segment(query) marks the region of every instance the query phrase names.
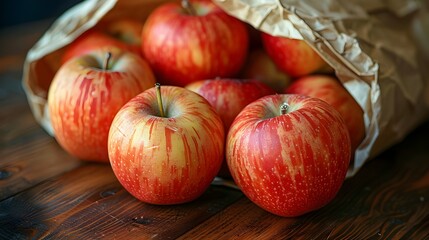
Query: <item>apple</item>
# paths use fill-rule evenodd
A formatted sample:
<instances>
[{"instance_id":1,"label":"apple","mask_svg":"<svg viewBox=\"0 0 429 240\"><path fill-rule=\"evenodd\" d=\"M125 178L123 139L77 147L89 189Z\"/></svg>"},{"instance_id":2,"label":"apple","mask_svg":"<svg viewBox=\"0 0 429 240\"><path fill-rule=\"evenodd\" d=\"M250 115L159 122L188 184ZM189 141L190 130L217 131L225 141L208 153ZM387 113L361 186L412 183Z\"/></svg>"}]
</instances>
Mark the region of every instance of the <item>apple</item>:
<instances>
[{"instance_id":1,"label":"apple","mask_svg":"<svg viewBox=\"0 0 429 240\"><path fill-rule=\"evenodd\" d=\"M158 80L165 84L184 86L194 81L219 77L231 77L238 73L245 61L247 54L249 42L247 28L243 22L228 15L220 8L209 0L194 0L192 1L182 1L182 5L176 2L172 2L161 5L150 14L144 26L142 36L142 47L144 55L153 69Z\"/></svg>"},{"instance_id":2,"label":"apple","mask_svg":"<svg viewBox=\"0 0 429 240\"><path fill-rule=\"evenodd\" d=\"M286 38L287 37L274 36L262 32L261 35L263 46L268 55L272 58L277 67L292 77L298 77L310 74L319 70L327 68L326 63L306 42L302 40Z\"/></svg>"},{"instance_id":3,"label":"apple","mask_svg":"<svg viewBox=\"0 0 429 240\"><path fill-rule=\"evenodd\" d=\"M87 31L80 36L67 47L62 58L62 63L64 63L71 58L85 54L94 50L110 46L128 50L138 55L142 56L141 45L141 34L143 26L143 22L127 18L108 22Z\"/></svg>"},{"instance_id":4,"label":"apple","mask_svg":"<svg viewBox=\"0 0 429 240\"><path fill-rule=\"evenodd\" d=\"M331 201L337 194L345 178L349 165L351 152L349 135L344 121L338 112L331 106L322 100L301 95L277 94L261 98L246 106L235 119L231 126L227 137L226 148L226 159L234 181L248 198L263 209L276 215L289 217L298 216L322 207Z\"/></svg>"},{"instance_id":5,"label":"apple","mask_svg":"<svg viewBox=\"0 0 429 240\"><path fill-rule=\"evenodd\" d=\"M135 197L143 202L162 205L183 203L191 201L197 198L207 189L219 170L223 159L225 135L221 119L211 105L203 97L185 88L174 86L164 86L150 89L138 95L123 106L116 116L112 124L109 135L108 144L109 156L112 168L116 176L125 189Z\"/></svg>"},{"instance_id":6,"label":"apple","mask_svg":"<svg viewBox=\"0 0 429 240\"><path fill-rule=\"evenodd\" d=\"M70 154L84 160L108 162L107 139L111 122L119 109L132 98L155 84L154 76L147 62L135 54L115 48L104 48L72 59L63 64L56 74L50 86L48 94L48 102L50 118L56 139L61 146Z\"/></svg>"},{"instance_id":7,"label":"apple","mask_svg":"<svg viewBox=\"0 0 429 240\"><path fill-rule=\"evenodd\" d=\"M224 124L226 132L228 130L230 125L241 110L250 103L264 96L268 95L275 94L273 90L264 84L256 80L250 79L225 79L218 78L214 79L210 79L197 81L184 86L186 88L203 96L215 109L220 116Z\"/></svg>"},{"instance_id":8,"label":"apple","mask_svg":"<svg viewBox=\"0 0 429 240\"><path fill-rule=\"evenodd\" d=\"M332 76L322 75L312 75L310 76L306 76L295 80L290 86L285 89L284 93L293 94L300 94L321 99L333 106L341 115L345 121L350 135L352 152L353 154L365 136L365 127L363 117L363 111L362 109L350 94L338 80Z\"/></svg>"},{"instance_id":9,"label":"apple","mask_svg":"<svg viewBox=\"0 0 429 240\"><path fill-rule=\"evenodd\" d=\"M243 78L256 79L264 83L273 89L278 93L282 93L285 88L290 84L291 78L285 73L277 68L276 64L273 61L267 54L264 50L260 49L256 49L251 51L245 64L240 75Z\"/></svg>"},{"instance_id":10,"label":"apple","mask_svg":"<svg viewBox=\"0 0 429 240\"><path fill-rule=\"evenodd\" d=\"M197 81L189 84L184 87L203 96L215 109L221 118L224 125L225 131L227 133L232 122L242 109L250 103L266 95L275 94L275 92L267 86L256 80L246 79L248 80L232 79L212 79L206 80ZM224 177L230 177L229 172L225 160L218 175Z\"/></svg>"}]
</instances>

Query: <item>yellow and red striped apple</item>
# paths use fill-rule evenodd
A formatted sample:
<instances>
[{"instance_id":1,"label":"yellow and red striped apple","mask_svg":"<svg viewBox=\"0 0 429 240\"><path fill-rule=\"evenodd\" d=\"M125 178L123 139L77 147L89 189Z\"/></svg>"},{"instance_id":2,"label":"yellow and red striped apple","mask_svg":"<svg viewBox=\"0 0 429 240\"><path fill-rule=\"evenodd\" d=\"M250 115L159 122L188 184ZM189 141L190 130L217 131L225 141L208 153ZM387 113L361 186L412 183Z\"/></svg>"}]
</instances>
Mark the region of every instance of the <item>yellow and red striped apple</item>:
<instances>
[{"instance_id":1,"label":"yellow and red striped apple","mask_svg":"<svg viewBox=\"0 0 429 240\"><path fill-rule=\"evenodd\" d=\"M184 87L195 92L202 96L213 106L220 116L224 124L226 132L227 132L232 122L241 110L250 103L266 95L275 94L274 90L273 90L264 84L256 80L248 79L233 79L229 78L225 79L218 78L216 79L210 79L197 81L187 85Z\"/></svg>"},{"instance_id":2,"label":"yellow and red striped apple","mask_svg":"<svg viewBox=\"0 0 429 240\"><path fill-rule=\"evenodd\" d=\"M200 196L208 187L220 169L223 160L225 135L221 119L211 105L203 97L185 88L170 86L164 86L157 95L154 87L140 94L128 102L117 114L110 129L108 144L110 162L116 176L125 189L138 199L146 203L159 204L177 204L191 201Z\"/></svg>"},{"instance_id":3,"label":"yellow and red striped apple","mask_svg":"<svg viewBox=\"0 0 429 240\"><path fill-rule=\"evenodd\" d=\"M301 95L284 95L270 95L257 100L243 109L233 122L227 137L226 157L233 179L247 197L262 208L274 214L282 216L298 216L322 207L331 201L339 190L345 178L350 160L350 140L346 125L338 112L331 106L322 100Z\"/></svg>"},{"instance_id":4,"label":"yellow and red striped apple","mask_svg":"<svg viewBox=\"0 0 429 240\"><path fill-rule=\"evenodd\" d=\"M328 68L326 63L305 41L277 36L273 36L263 32L261 35L263 46L268 55L272 58L277 67L292 77L298 77L310 74L323 69L324 72Z\"/></svg>"},{"instance_id":5,"label":"yellow and red striped apple","mask_svg":"<svg viewBox=\"0 0 429 240\"><path fill-rule=\"evenodd\" d=\"M150 15L144 25L142 36L142 48L145 57L149 62L158 80L165 84L171 85L184 86L194 81L219 77L230 77L238 73L245 61L249 44L248 33L245 23L228 15L221 9L209 0L194 0L183 6L176 2L167 3L154 10Z\"/></svg>"},{"instance_id":6,"label":"yellow and red striped apple","mask_svg":"<svg viewBox=\"0 0 429 240\"><path fill-rule=\"evenodd\" d=\"M148 64L140 56L115 48L105 48L70 60L63 64L56 74L50 86L48 98L49 113L56 140L68 153L84 160L108 162L107 143L108 132L112 121L116 113L128 100L152 86L155 82L153 74ZM109 51L111 57L106 57Z\"/></svg>"},{"instance_id":7,"label":"yellow and red striped apple","mask_svg":"<svg viewBox=\"0 0 429 240\"><path fill-rule=\"evenodd\" d=\"M353 154L365 136L365 129L363 117L363 111L362 109L350 94L342 85L338 80L333 77L325 75L310 75L295 80L290 86L285 89L284 93L293 94L300 94L321 99L333 106L341 115L345 121L350 135L352 152Z\"/></svg>"},{"instance_id":8,"label":"yellow and red striped apple","mask_svg":"<svg viewBox=\"0 0 429 240\"><path fill-rule=\"evenodd\" d=\"M232 79L210 79L208 80L201 80L187 85L186 88L199 94L205 98L215 109L221 118L225 129L225 133L227 133L232 122L242 109L250 103L264 96L276 93L271 88L256 80L246 79L248 80ZM224 177L231 177L225 161L224 162L218 175Z\"/></svg>"}]
</instances>

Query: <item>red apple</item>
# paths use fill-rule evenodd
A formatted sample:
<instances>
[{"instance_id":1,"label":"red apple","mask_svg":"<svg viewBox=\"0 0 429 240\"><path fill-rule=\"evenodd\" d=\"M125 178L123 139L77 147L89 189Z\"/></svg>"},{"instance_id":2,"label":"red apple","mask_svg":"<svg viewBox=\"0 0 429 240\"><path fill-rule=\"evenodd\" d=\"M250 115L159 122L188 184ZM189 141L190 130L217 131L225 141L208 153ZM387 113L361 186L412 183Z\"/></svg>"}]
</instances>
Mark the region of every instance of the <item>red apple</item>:
<instances>
[{"instance_id":1,"label":"red apple","mask_svg":"<svg viewBox=\"0 0 429 240\"><path fill-rule=\"evenodd\" d=\"M285 73L277 68L277 67L271 58L267 54L264 50L260 49L256 49L251 51L247 60L242 70L241 75L242 78L256 79L264 83L269 86L277 92L282 93L284 89L288 86L291 80L289 76Z\"/></svg>"},{"instance_id":2,"label":"red apple","mask_svg":"<svg viewBox=\"0 0 429 240\"><path fill-rule=\"evenodd\" d=\"M90 30L89 30L80 36L66 48L66 50L62 58L62 63L64 63L71 58L82 55L94 50L110 46L128 50L138 55L142 56L141 45L141 34L143 26L142 22L130 19L121 19L109 22Z\"/></svg>"},{"instance_id":3,"label":"red apple","mask_svg":"<svg viewBox=\"0 0 429 240\"><path fill-rule=\"evenodd\" d=\"M209 101L209 102L220 116L224 125L225 131L227 133L232 122L242 109L250 103L266 95L274 94L275 92L267 86L256 80L223 79L214 79L210 80L203 80L191 83L185 87L199 94ZM230 176L225 160L219 173L219 176L226 177L230 177Z\"/></svg>"},{"instance_id":4,"label":"red apple","mask_svg":"<svg viewBox=\"0 0 429 240\"><path fill-rule=\"evenodd\" d=\"M193 92L181 87L167 86L161 88L158 96L154 87L135 97L120 110L113 121L109 135L108 145L110 162L116 176L125 189L138 199L146 203L159 204L176 204L192 201L201 195L208 187L220 168L223 157L225 135L222 121L213 108L204 98Z\"/></svg>"},{"instance_id":5,"label":"red apple","mask_svg":"<svg viewBox=\"0 0 429 240\"><path fill-rule=\"evenodd\" d=\"M350 135L352 152L353 154L365 136L365 129L363 117L363 110L349 93L338 80L333 77L324 75L314 75L300 78L294 81L284 92L291 94L300 94L321 99L333 106L341 115L345 121Z\"/></svg>"},{"instance_id":6,"label":"red apple","mask_svg":"<svg viewBox=\"0 0 429 240\"><path fill-rule=\"evenodd\" d=\"M199 94L205 98L213 106L220 116L224 124L226 132L228 130L230 125L241 110L250 103L266 95L275 94L273 90L259 81L250 79L219 79L200 80L187 85L186 88Z\"/></svg>"},{"instance_id":7,"label":"red apple","mask_svg":"<svg viewBox=\"0 0 429 240\"><path fill-rule=\"evenodd\" d=\"M321 69L325 69L327 64L325 62L305 41L270 35L266 33L262 33L262 40L264 48L269 56L271 57L278 68L286 73L292 77L297 77L310 74L317 71Z\"/></svg>"},{"instance_id":8,"label":"red apple","mask_svg":"<svg viewBox=\"0 0 429 240\"><path fill-rule=\"evenodd\" d=\"M173 2L164 4L152 12L145 23L142 36L143 43L142 47L144 55L150 64L159 80L172 85L184 86L196 80L207 79L218 77L230 77L238 73L244 63L248 49L248 32L244 23L228 15L221 9L209 0L193 0L186 6L182 7L179 3Z\"/></svg>"},{"instance_id":9,"label":"red apple","mask_svg":"<svg viewBox=\"0 0 429 240\"><path fill-rule=\"evenodd\" d=\"M346 125L338 112L331 106L322 100L301 95L284 95L272 95L261 98L245 107L236 118L232 124L227 137L226 157L233 179L247 197L262 208L274 214L282 216L297 216L320 208L327 204L335 197L345 178L348 169L350 158L350 140Z\"/></svg>"},{"instance_id":10,"label":"red apple","mask_svg":"<svg viewBox=\"0 0 429 240\"><path fill-rule=\"evenodd\" d=\"M48 98L49 113L56 140L68 153L84 160L88 160L108 162L107 143L108 132L112 121L116 113L128 100L154 85L155 81L153 74L145 60L134 54L115 48L108 48L95 51L89 54L74 58L62 65L56 74L50 86ZM106 58L107 51L111 53L110 58Z\"/></svg>"}]
</instances>

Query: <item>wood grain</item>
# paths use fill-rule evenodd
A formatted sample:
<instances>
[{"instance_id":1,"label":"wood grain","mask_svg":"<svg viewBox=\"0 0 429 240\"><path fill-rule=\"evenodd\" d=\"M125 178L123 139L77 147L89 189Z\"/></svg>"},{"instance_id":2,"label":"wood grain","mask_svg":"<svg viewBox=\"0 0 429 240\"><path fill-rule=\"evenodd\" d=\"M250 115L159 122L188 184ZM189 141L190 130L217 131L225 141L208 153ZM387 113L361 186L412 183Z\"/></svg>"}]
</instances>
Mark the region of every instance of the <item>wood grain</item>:
<instances>
[{"instance_id":1,"label":"wood grain","mask_svg":"<svg viewBox=\"0 0 429 240\"><path fill-rule=\"evenodd\" d=\"M245 198L233 204L215 216L183 235L180 239L201 238L208 236L213 239L429 239L429 153L425 139L429 132L429 123L414 132L405 141L386 152L367 164L356 176L347 180L333 202L319 210L296 218L282 218L264 211Z\"/></svg>"},{"instance_id":2,"label":"wood grain","mask_svg":"<svg viewBox=\"0 0 429 240\"><path fill-rule=\"evenodd\" d=\"M0 85L1 89L0 100L0 140L0 200L8 197L50 178L77 167L81 162L72 157L62 150L52 137L47 134L36 122L31 112L20 84L19 72L12 70L0 74Z\"/></svg>"},{"instance_id":3,"label":"wood grain","mask_svg":"<svg viewBox=\"0 0 429 240\"><path fill-rule=\"evenodd\" d=\"M63 151L58 145L53 138L48 135L36 122L31 112L21 85L22 73L22 69L26 53L42 33L41 29L45 29L49 26L49 21L44 21L29 25L1 30L0 33L0 46L7 46L0 49L0 62L2 66L0 69L0 111L0 200L7 198L19 192L34 186L46 180L80 166L80 162Z\"/></svg>"},{"instance_id":4,"label":"wood grain","mask_svg":"<svg viewBox=\"0 0 429 240\"><path fill-rule=\"evenodd\" d=\"M429 239L429 150L427 140L429 133L429 122L425 123L402 142L366 164L356 176L347 180L334 200L322 209L296 218L282 218L266 212L251 202L238 191L215 186L211 186L203 196L192 203L174 206L160 206L145 204L136 200L121 187L108 164L83 163L64 152L52 138L34 120L21 87L22 67L26 53L48 26L49 21L0 31L0 46L8 46L0 49L0 239L176 239L352 239Z\"/></svg>"},{"instance_id":5,"label":"wood grain","mask_svg":"<svg viewBox=\"0 0 429 240\"><path fill-rule=\"evenodd\" d=\"M138 238L143 239L151 238L156 239L172 239L177 237L214 215L241 197L242 195L239 191L213 186L201 197L192 203L174 206L160 206L145 204L137 200L125 191L116 179L109 165L105 164L87 164L68 173L39 185L17 195L0 202L0 239L40 238L57 239L68 238L97 239L101 238L118 239Z\"/></svg>"}]
</instances>

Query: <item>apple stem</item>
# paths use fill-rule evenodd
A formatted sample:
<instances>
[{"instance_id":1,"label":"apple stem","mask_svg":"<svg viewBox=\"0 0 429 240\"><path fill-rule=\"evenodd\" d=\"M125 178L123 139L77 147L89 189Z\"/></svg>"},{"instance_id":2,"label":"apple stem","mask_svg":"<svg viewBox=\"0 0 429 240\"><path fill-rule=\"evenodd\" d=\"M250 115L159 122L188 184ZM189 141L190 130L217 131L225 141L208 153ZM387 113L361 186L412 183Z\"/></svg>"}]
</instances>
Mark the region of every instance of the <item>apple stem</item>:
<instances>
[{"instance_id":1,"label":"apple stem","mask_svg":"<svg viewBox=\"0 0 429 240\"><path fill-rule=\"evenodd\" d=\"M280 114L282 115L286 114L289 108L289 106L285 101L280 107Z\"/></svg>"},{"instance_id":2,"label":"apple stem","mask_svg":"<svg viewBox=\"0 0 429 240\"><path fill-rule=\"evenodd\" d=\"M196 15L196 11L195 10L189 1L190 0L182 0L181 3L182 7L186 10L188 14L194 16Z\"/></svg>"},{"instance_id":3,"label":"apple stem","mask_svg":"<svg viewBox=\"0 0 429 240\"><path fill-rule=\"evenodd\" d=\"M108 68L109 63L112 56L111 52L107 52L105 56L105 57L103 65L103 70L107 70Z\"/></svg>"},{"instance_id":4,"label":"apple stem","mask_svg":"<svg viewBox=\"0 0 429 240\"><path fill-rule=\"evenodd\" d=\"M165 117L165 115L162 101L161 92L161 85L160 83L156 83L155 85L156 89L156 93L157 97L158 105L161 117Z\"/></svg>"}]
</instances>

